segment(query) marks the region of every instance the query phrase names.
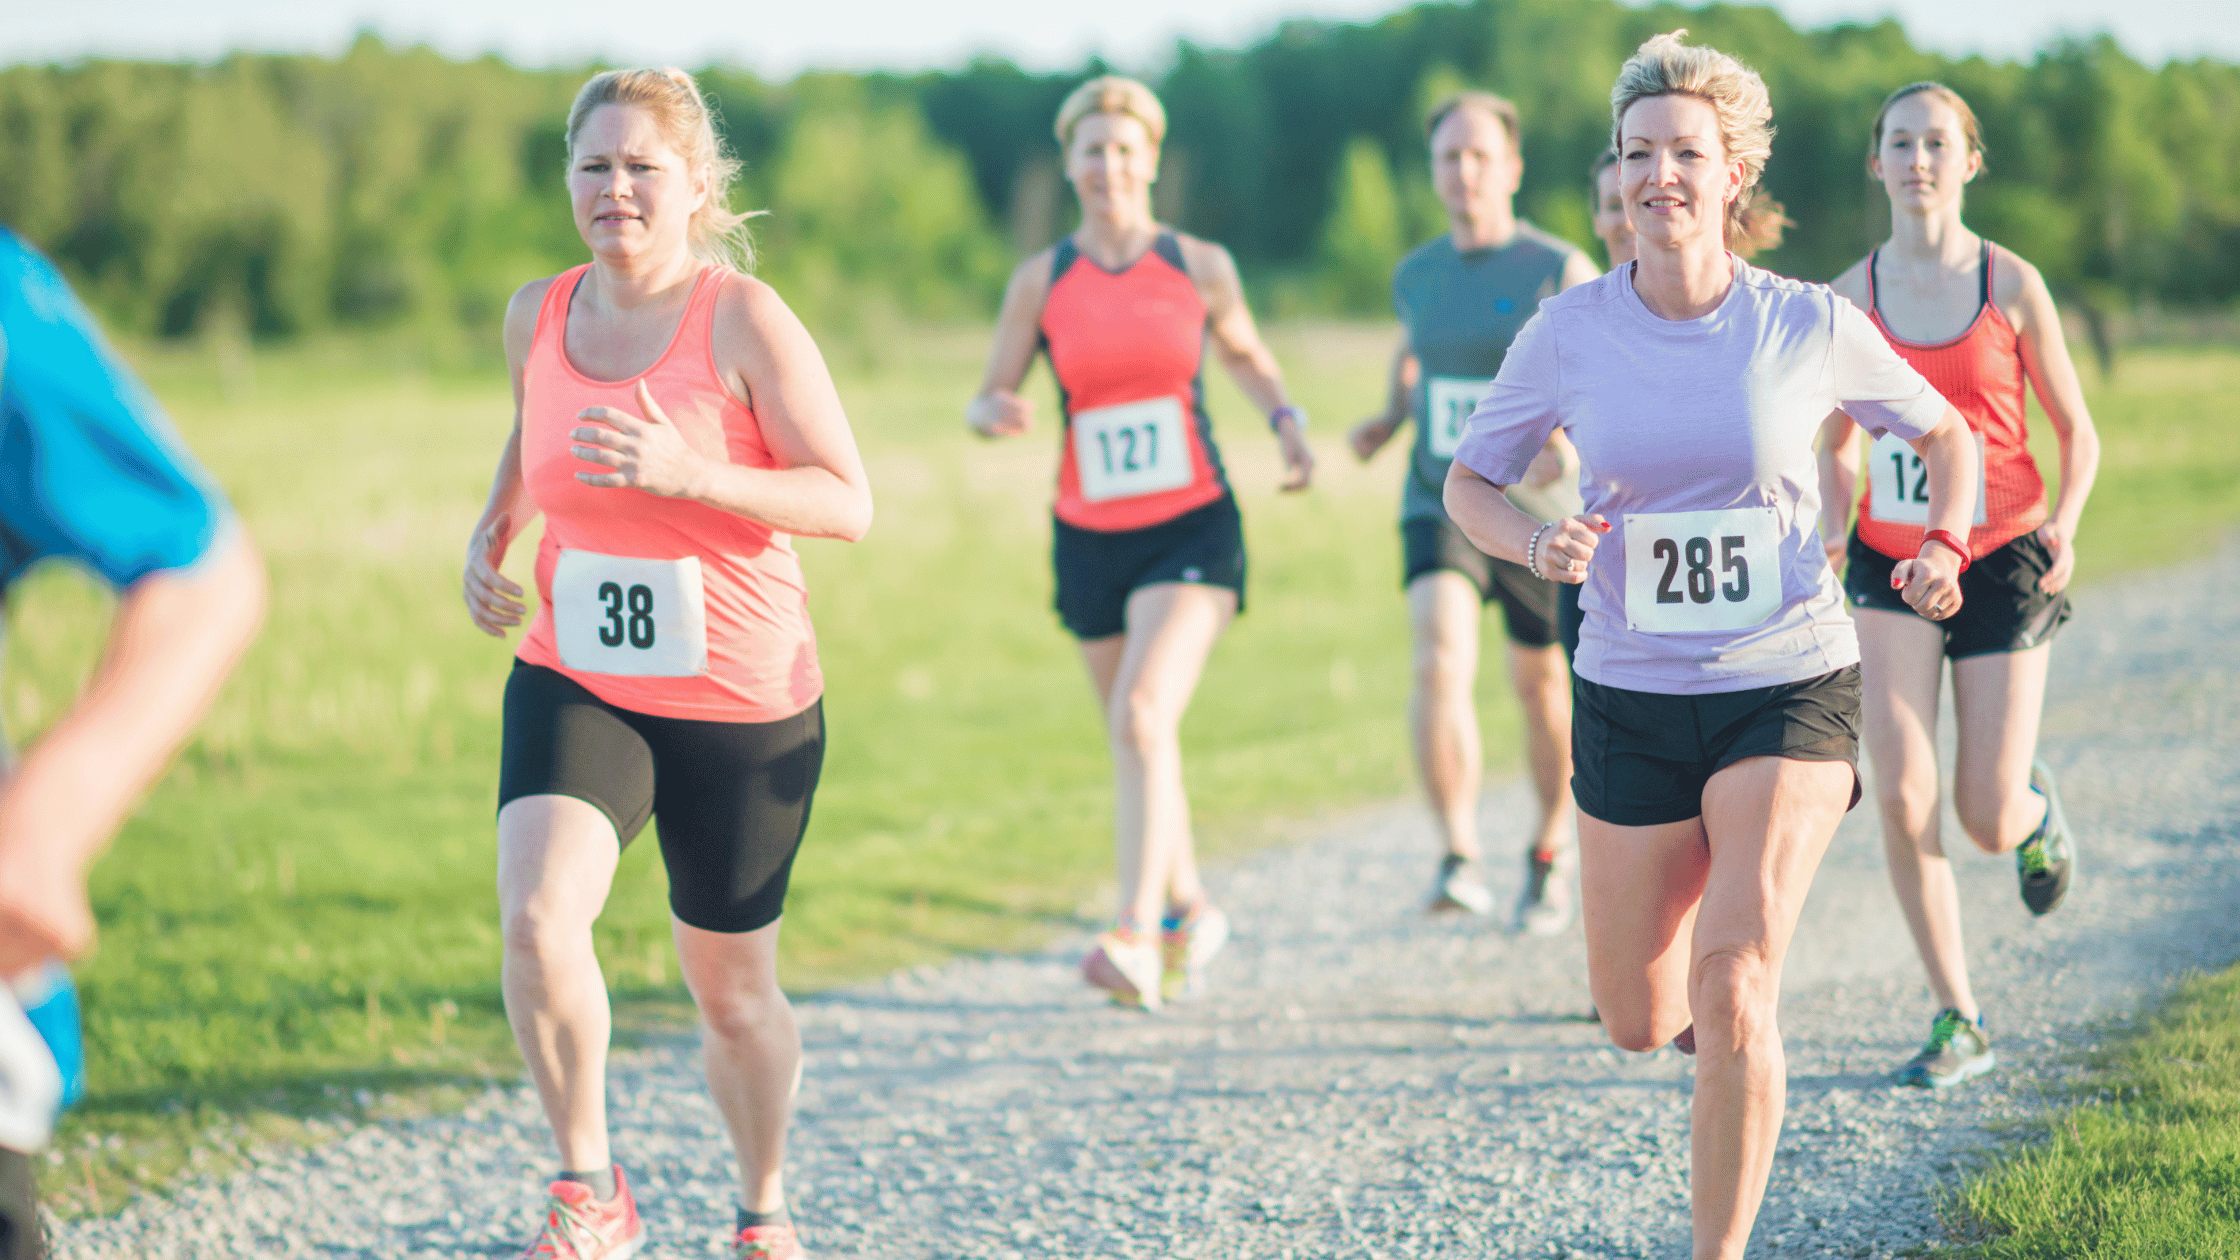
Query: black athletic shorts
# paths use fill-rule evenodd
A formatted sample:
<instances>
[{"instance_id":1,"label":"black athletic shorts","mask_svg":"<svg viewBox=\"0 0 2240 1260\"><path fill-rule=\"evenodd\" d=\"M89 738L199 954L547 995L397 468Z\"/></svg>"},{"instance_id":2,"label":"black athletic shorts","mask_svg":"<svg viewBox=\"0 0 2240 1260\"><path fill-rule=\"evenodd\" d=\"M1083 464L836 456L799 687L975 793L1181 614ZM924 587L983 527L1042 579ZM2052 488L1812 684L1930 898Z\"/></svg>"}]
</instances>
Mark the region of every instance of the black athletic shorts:
<instances>
[{"instance_id":1,"label":"black athletic shorts","mask_svg":"<svg viewBox=\"0 0 2240 1260\"><path fill-rule=\"evenodd\" d=\"M1583 619L1581 600L1583 584L1558 583L1558 633L1565 650L1567 661L1575 659L1579 645Z\"/></svg>"},{"instance_id":2,"label":"black athletic shorts","mask_svg":"<svg viewBox=\"0 0 2240 1260\"><path fill-rule=\"evenodd\" d=\"M24 1153L0 1147L0 1260L39 1260L46 1255L43 1227L37 1213L32 1159Z\"/></svg>"},{"instance_id":3,"label":"black athletic shorts","mask_svg":"<svg viewBox=\"0 0 2240 1260\"><path fill-rule=\"evenodd\" d=\"M1846 761L1855 771L1851 806L1859 801L1860 670L1856 664L1821 676L1789 684L1702 695L1671 695L1606 687L1574 674L1572 787L1579 810L1590 816L1620 826L1648 826L1683 821L1702 814L1701 795L1710 778L1724 767L1753 756L1775 756L1804 761Z\"/></svg>"},{"instance_id":4,"label":"black athletic shorts","mask_svg":"<svg viewBox=\"0 0 2240 1260\"><path fill-rule=\"evenodd\" d=\"M1522 646L1540 649L1556 643L1557 583L1536 578L1526 567L1482 553L1459 529L1444 517L1420 517L1402 521L1404 588L1424 574L1438 570L1453 570L1472 581L1486 604L1500 603L1508 638Z\"/></svg>"},{"instance_id":5,"label":"black athletic shorts","mask_svg":"<svg viewBox=\"0 0 2240 1260\"><path fill-rule=\"evenodd\" d=\"M1979 655L2024 651L2048 642L2072 613L2066 592L2047 594L2038 584L2053 560L2049 549L2032 530L1974 560L1959 579L1963 605L1950 619L1929 622L1944 630L1945 657L1956 660ZM1854 530L1848 543L1845 588L1853 607L1919 616L1890 585L1896 561L1862 542Z\"/></svg>"},{"instance_id":6,"label":"black athletic shorts","mask_svg":"<svg viewBox=\"0 0 2240 1260\"><path fill-rule=\"evenodd\" d=\"M1166 522L1135 530L1111 532L1085 529L1054 519L1053 560L1056 578L1055 608L1067 630L1084 641L1105 638L1124 632L1126 600L1141 586L1174 582L1219 586L1236 592L1238 613L1243 611L1247 561L1240 513L1232 496L1228 495Z\"/></svg>"},{"instance_id":7,"label":"black athletic shorts","mask_svg":"<svg viewBox=\"0 0 2240 1260\"><path fill-rule=\"evenodd\" d=\"M505 690L499 808L528 795L562 795L588 802L607 816L624 846L655 818L675 916L690 926L713 932L743 933L764 927L780 918L795 855L807 825L826 743L820 700L795 716L764 723L735 723L651 716L610 705L561 672L517 660Z\"/></svg>"}]
</instances>

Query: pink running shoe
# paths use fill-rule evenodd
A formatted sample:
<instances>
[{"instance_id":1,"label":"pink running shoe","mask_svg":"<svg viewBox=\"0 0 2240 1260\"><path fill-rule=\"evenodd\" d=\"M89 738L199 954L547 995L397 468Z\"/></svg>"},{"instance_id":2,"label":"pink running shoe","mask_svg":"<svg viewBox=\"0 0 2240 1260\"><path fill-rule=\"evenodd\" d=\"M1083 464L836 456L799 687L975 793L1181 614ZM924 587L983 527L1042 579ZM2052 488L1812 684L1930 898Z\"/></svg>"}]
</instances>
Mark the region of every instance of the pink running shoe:
<instances>
[{"instance_id":1,"label":"pink running shoe","mask_svg":"<svg viewBox=\"0 0 2240 1260\"><path fill-rule=\"evenodd\" d=\"M751 1227L740 1231L734 1241L733 1260L806 1260L806 1253L799 1244L794 1227L790 1224L776 1224Z\"/></svg>"},{"instance_id":2,"label":"pink running shoe","mask_svg":"<svg viewBox=\"0 0 2240 1260\"><path fill-rule=\"evenodd\" d=\"M614 1169L619 1193L610 1203L598 1203L589 1187L575 1181L555 1181L549 1186L545 1223L539 1235L520 1256L518 1260L625 1260L638 1254L643 1238L643 1229L633 1196L618 1164Z\"/></svg>"}]
</instances>

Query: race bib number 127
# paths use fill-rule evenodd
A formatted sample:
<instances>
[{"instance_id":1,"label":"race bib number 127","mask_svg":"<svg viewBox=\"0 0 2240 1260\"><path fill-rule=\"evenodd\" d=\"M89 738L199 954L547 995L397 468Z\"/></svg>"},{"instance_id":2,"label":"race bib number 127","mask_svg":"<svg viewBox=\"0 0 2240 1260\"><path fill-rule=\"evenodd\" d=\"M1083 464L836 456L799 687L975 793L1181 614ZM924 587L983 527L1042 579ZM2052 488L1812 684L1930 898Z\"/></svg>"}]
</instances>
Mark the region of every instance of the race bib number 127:
<instances>
[{"instance_id":1,"label":"race bib number 127","mask_svg":"<svg viewBox=\"0 0 2240 1260\"><path fill-rule=\"evenodd\" d=\"M654 560L609 556L581 550L562 550L551 583L557 646L564 666L582 672L632 676L671 677L697 676L706 673L706 629L701 564L697 556L673 560Z\"/></svg>"},{"instance_id":2,"label":"race bib number 127","mask_svg":"<svg viewBox=\"0 0 2240 1260\"><path fill-rule=\"evenodd\" d=\"M1071 427L1082 498L1092 503L1187 487L1194 476L1181 401L1170 396L1083 411L1072 416Z\"/></svg>"},{"instance_id":3,"label":"race bib number 127","mask_svg":"<svg viewBox=\"0 0 2240 1260\"><path fill-rule=\"evenodd\" d=\"M1929 516L1929 501L1925 463L1906 441L1887 431L1872 444L1867 472L1871 479L1870 512L1877 521L1927 527ZM1978 450L1978 480L1973 524L1987 523L1983 436L1974 434Z\"/></svg>"},{"instance_id":4,"label":"race bib number 127","mask_svg":"<svg viewBox=\"0 0 2240 1260\"><path fill-rule=\"evenodd\" d=\"M1437 458L1451 460L1467 430L1469 418L1491 385L1491 380L1432 377L1427 386L1425 422L1430 453Z\"/></svg>"},{"instance_id":5,"label":"race bib number 127","mask_svg":"<svg viewBox=\"0 0 2240 1260\"><path fill-rule=\"evenodd\" d=\"M1777 613L1783 602L1777 548L1781 535L1775 508L1765 507L1689 512L1626 515L1624 522L1626 588L1625 604L1629 628L1646 633L1730 632L1758 625Z\"/></svg>"}]
</instances>

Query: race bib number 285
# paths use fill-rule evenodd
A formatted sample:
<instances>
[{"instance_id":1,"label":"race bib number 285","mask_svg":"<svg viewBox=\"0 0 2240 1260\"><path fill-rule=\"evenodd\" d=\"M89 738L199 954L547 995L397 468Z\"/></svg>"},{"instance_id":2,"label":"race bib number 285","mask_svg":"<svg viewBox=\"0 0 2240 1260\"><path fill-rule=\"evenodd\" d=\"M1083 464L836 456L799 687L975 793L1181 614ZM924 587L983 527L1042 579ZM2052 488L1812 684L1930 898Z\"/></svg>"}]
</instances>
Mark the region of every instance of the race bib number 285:
<instances>
[{"instance_id":1,"label":"race bib number 285","mask_svg":"<svg viewBox=\"0 0 2240 1260\"><path fill-rule=\"evenodd\" d=\"M551 582L557 644L563 665L582 672L645 677L687 677L706 673L705 607L700 559L653 560L611 556L571 549L561 551Z\"/></svg>"},{"instance_id":2,"label":"race bib number 285","mask_svg":"<svg viewBox=\"0 0 2240 1260\"><path fill-rule=\"evenodd\" d=\"M1624 520L1626 589L1625 604L1629 628L1646 633L1728 632L1758 625L1777 613L1783 601L1777 547L1781 537L1776 510L1767 507L1672 513L1630 514Z\"/></svg>"}]
</instances>

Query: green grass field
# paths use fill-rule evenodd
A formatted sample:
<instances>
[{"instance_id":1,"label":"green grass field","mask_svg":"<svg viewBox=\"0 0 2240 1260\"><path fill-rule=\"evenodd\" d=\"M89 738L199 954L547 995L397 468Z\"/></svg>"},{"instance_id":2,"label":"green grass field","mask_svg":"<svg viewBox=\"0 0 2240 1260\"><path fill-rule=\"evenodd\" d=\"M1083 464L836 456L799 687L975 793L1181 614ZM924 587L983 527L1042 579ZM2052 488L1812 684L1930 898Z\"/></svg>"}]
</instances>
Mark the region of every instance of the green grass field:
<instances>
[{"instance_id":1,"label":"green grass field","mask_svg":"<svg viewBox=\"0 0 2240 1260\"><path fill-rule=\"evenodd\" d=\"M2085 1101L2031 1128L2019 1142L1948 1196L1945 1213L1967 1244L1934 1253L1945 1260L2180 1260L2240 1256L2240 967L2186 984L2161 1013L2091 1058L2091 1070L2075 1089Z\"/></svg>"},{"instance_id":2,"label":"green grass field","mask_svg":"<svg viewBox=\"0 0 2240 1260\"><path fill-rule=\"evenodd\" d=\"M135 356L195 447L233 495L271 563L275 606L265 634L202 732L94 874L101 945L83 965L93 1093L71 1120L48 1184L64 1211L110 1210L128 1185L160 1183L200 1151L291 1132L305 1117L442 1098L447 1087L517 1072L498 997L492 827L499 702L510 650L472 630L457 599L460 558L509 417L503 372L435 376L312 347L230 365L184 349ZM796 871L784 938L784 978L803 991L963 952L1021 948L1107 912L1109 785L1099 726L1077 654L1049 611L1047 507L1055 444L1046 378L1039 435L999 446L970 439L957 419L985 347L976 333L910 335L838 368L878 497L878 522L863 544L802 543L826 669L831 743L814 823ZM1291 833L1320 814L1412 790L1403 720L1407 648L1394 515L1400 466L1394 452L1360 469L1337 439L1377 399L1392 335L1386 327L1306 326L1270 335L1299 398L1315 416L1321 472L1312 495L1277 496L1273 443L1225 381L1213 381L1212 405L1244 508L1253 559L1250 610L1219 648L1185 729L1191 787L1205 847L1218 854ZM2240 353L2139 352L2094 396L2108 457L2082 545L2087 578L2205 550L2240 514L2240 451L2214 419L2240 377ZM12 599L0 708L18 739L35 734L72 697L99 645L105 599L72 575L38 576ZM686 1009L667 951L666 893L655 846L628 853L598 939L625 1026L672 1025ZM1490 764L1497 775L1516 761L1516 714L1496 669L1480 682ZM510 566L527 585L528 541Z\"/></svg>"}]
</instances>

